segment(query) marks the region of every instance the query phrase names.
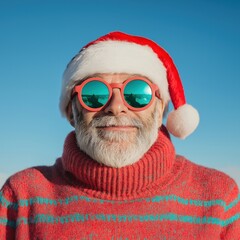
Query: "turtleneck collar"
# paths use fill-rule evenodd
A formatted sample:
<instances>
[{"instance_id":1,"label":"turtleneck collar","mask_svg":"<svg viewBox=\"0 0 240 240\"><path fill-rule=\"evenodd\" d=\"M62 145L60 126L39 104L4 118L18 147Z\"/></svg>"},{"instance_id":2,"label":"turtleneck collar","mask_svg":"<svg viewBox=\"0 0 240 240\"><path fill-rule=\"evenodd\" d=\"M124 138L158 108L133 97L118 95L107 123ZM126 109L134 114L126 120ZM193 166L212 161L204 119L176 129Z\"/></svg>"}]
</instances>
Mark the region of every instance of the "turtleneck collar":
<instances>
[{"instance_id":1,"label":"turtleneck collar","mask_svg":"<svg viewBox=\"0 0 240 240\"><path fill-rule=\"evenodd\" d=\"M102 165L92 159L78 148L76 140L75 132L71 132L67 137L65 141L63 154L62 157L62 162L64 170L71 173L77 180L78 185L88 194L94 197L105 199L117 200L130 199L143 196L147 192L154 188L161 183L162 180L171 170L175 160L175 150L165 127L163 125L159 132L157 140L139 161L134 164L120 168L115 168Z\"/></svg>"}]
</instances>

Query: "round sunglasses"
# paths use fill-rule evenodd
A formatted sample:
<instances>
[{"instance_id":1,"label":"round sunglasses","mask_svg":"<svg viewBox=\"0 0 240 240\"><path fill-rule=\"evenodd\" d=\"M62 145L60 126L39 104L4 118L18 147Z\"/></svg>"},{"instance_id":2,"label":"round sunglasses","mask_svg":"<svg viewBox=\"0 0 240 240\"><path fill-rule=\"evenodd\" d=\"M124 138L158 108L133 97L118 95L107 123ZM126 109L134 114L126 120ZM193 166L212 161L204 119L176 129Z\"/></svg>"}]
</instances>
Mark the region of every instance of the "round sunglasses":
<instances>
[{"instance_id":1,"label":"round sunglasses","mask_svg":"<svg viewBox=\"0 0 240 240\"><path fill-rule=\"evenodd\" d=\"M122 98L124 103L128 109L135 111L141 111L147 108L151 105L156 95L160 100L160 96L157 85L150 82L148 79L140 77L133 77L128 79L122 83L109 83L101 78L95 77L91 77L82 82L80 85L75 86L73 93L73 95L77 94L79 102L83 107L89 111L99 111L106 106L111 98L114 87L120 89Z\"/></svg>"}]
</instances>

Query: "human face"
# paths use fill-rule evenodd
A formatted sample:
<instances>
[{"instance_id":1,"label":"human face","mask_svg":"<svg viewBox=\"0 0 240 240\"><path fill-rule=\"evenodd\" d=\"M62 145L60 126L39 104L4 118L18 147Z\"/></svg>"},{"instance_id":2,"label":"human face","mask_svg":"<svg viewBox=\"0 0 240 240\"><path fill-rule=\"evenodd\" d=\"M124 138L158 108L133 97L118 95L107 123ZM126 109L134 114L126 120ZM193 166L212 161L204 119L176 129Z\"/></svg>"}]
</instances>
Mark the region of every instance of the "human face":
<instances>
[{"instance_id":1,"label":"human face","mask_svg":"<svg viewBox=\"0 0 240 240\"><path fill-rule=\"evenodd\" d=\"M148 108L142 111L132 111L128 109L124 103L119 89L113 89L112 97L106 106L101 111L97 112L89 111L81 107L78 101L73 100L73 109L74 123L78 144L81 150L85 152L96 161L111 167L121 167L132 164L139 160L155 141L158 134L158 129L162 123L163 104L159 99L155 99L152 105ZM122 83L133 75L125 74L98 74L93 77L100 77L109 83Z\"/></svg>"}]
</instances>

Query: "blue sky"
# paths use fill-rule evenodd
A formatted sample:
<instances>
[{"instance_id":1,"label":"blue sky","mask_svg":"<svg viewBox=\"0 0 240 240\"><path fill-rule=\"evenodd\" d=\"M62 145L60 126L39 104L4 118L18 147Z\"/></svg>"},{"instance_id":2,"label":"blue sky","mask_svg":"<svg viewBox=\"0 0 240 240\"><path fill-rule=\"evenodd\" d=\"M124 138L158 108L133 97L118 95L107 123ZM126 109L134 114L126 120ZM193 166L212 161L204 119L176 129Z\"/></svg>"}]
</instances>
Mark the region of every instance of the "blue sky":
<instances>
[{"instance_id":1,"label":"blue sky","mask_svg":"<svg viewBox=\"0 0 240 240\"><path fill-rule=\"evenodd\" d=\"M240 94L240 1L207 0L197 1L168 1L154 0L142 1L136 0L128 1L124 0L118 1L69 1L65 0L51 1L26 1L0 1L0 82L0 111L0 187L10 175L25 168L38 165L52 165L57 157L61 156L65 136L74 129L61 116L58 107L62 74L68 62L79 50L85 44L111 31L117 30L132 34L145 36L157 42L168 51L174 60L180 74L185 90L187 101L198 109L201 119L200 124L196 132L185 140L173 139L177 152L194 162L226 172L240 184L240 144L239 140L240 130Z\"/></svg>"}]
</instances>

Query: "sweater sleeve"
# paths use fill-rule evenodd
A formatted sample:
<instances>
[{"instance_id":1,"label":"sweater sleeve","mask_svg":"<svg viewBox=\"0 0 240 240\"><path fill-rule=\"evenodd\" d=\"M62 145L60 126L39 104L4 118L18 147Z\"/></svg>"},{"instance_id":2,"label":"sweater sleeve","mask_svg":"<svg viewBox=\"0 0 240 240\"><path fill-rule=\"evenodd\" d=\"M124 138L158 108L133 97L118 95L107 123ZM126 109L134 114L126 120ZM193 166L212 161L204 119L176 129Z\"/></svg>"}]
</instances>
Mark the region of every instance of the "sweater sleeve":
<instances>
[{"instance_id":1,"label":"sweater sleeve","mask_svg":"<svg viewBox=\"0 0 240 240\"><path fill-rule=\"evenodd\" d=\"M8 184L8 182L6 182L4 186L2 188L0 192L0 239L15 239L15 235L17 214L17 208L16 199L14 196L13 192Z\"/></svg>"},{"instance_id":2,"label":"sweater sleeve","mask_svg":"<svg viewBox=\"0 0 240 240\"><path fill-rule=\"evenodd\" d=\"M234 183L231 191L229 192L225 211L224 222L223 226L224 225L221 237L222 240L239 240L240 238L240 196L239 189L236 183Z\"/></svg>"}]
</instances>

